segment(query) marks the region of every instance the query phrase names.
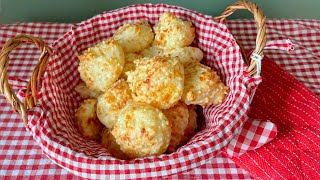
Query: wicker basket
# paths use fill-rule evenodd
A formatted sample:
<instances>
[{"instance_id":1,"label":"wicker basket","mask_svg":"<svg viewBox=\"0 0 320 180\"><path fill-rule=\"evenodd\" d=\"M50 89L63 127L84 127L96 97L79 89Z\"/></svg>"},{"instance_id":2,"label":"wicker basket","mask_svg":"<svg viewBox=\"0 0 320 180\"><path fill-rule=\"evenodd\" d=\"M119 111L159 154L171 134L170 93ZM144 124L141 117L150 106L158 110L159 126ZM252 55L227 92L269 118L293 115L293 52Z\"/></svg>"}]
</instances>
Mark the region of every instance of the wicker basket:
<instances>
[{"instance_id":1,"label":"wicker basket","mask_svg":"<svg viewBox=\"0 0 320 180\"><path fill-rule=\"evenodd\" d=\"M26 35L19 35L8 40L2 49L0 56L1 92L11 104L14 110L21 114L27 130L31 132L35 140L50 159L73 173L86 178L97 178L116 177L120 174L127 178L140 177L162 177L191 169L203 164L212 157L232 139L246 120L249 106L255 90L261 81L261 77L257 73L260 63L256 64L256 60L246 55L223 23L226 18L238 9L246 9L253 13L258 29L254 53L259 56L263 56L263 49L266 44L266 36L265 17L256 4L246 1L239 1L225 9L221 16L212 18L187 9L162 4L158 5L147 4L130 6L108 12L103 13L72 27L71 31L55 42L49 47L39 38ZM130 160L119 160L112 157L97 143L85 140L77 133L71 117L78 106L80 99L78 95L72 91L80 79L78 72L72 70L77 67L76 54L111 35L113 31L122 25L123 21L131 21L143 18L155 22L163 11L170 11L192 21L196 26L197 36L196 45L204 50L205 58L204 63L217 71L224 81L231 89L226 101L222 105L206 107L203 111L206 125L188 144L182 147L175 153ZM9 64L9 55L11 51L22 43L35 43L41 51L41 55L32 75L27 87L24 102L20 101L8 81L7 69ZM95 27L103 28L96 31ZM122 19L117 19L121 15ZM230 62L225 60L235 60Z\"/></svg>"}]
</instances>

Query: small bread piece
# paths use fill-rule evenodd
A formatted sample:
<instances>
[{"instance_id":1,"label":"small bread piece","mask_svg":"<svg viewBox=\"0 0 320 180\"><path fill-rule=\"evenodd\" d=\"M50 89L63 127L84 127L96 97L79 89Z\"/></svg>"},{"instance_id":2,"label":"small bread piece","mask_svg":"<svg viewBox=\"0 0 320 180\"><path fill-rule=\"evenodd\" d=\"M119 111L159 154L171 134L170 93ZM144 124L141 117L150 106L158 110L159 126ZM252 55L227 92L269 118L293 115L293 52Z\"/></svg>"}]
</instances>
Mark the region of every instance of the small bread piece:
<instances>
[{"instance_id":1,"label":"small bread piece","mask_svg":"<svg viewBox=\"0 0 320 180\"><path fill-rule=\"evenodd\" d=\"M156 56L161 56L162 52L160 51L162 50L157 47L153 45L152 45L148 47L139 52L140 55L145 58L152 58Z\"/></svg>"},{"instance_id":2,"label":"small bread piece","mask_svg":"<svg viewBox=\"0 0 320 180\"><path fill-rule=\"evenodd\" d=\"M132 91L133 99L140 102L145 102L157 108L162 109L168 109L180 100L183 91L184 85L184 71L183 66L177 58L159 57L155 57L150 59L145 59L145 58L134 61L136 65L136 69L134 71L128 72L128 76L127 80Z\"/></svg>"},{"instance_id":3,"label":"small bread piece","mask_svg":"<svg viewBox=\"0 0 320 180\"><path fill-rule=\"evenodd\" d=\"M198 108L194 105L188 105L188 111L189 116L187 125L185 129L184 134L181 138L181 144L179 145L183 145L186 144L195 133L195 131L198 125L197 124L197 117L196 108Z\"/></svg>"},{"instance_id":4,"label":"small bread piece","mask_svg":"<svg viewBox=\"0 0 320 180\"><path fill-rule=\"evenodd\" d=\"M210 69L210 67L204 65L199 63L190 63L185 69L185 86L184 91L182 96L182 100L188 105L192 104L204 106L212 105L216 105L222 103L225 97L228 92L228 87L223 84L220 79L216 72Z\"/></svg>"},{"instance_id":5,"label":"small bread piece","mask_svg":"<svg viewBox=\"0 0 320 180\"><path fill-rule=\"evenodd\" d=\"M161 49L153 45L145 49L138 53L143 57L152 58L156 56L165 56L173 58L177 57L184 66L186 66L190 63L195 62L200 62L203 58L203 53L199 48L193 47L186 47L171 49L169 50L165 49Z\"/></svg>"},{"instance_id":6,"label":"small bread piece","mask_svg":"<svg viewBox=\"0 0 320 180\"><path fill-rule=\"evenodd\" d=\"M108 128L104 128L101 134L101 145L106 148L111 155L116 158L124 160L128 159L128 157L121 151L120 146L116 141L114 137L111 133L109 129Z\"/></svg>"},{"instance_id":7,"label":"small bread piece","mask_svg":"<svg viewBox=\"0 0 320 180\"><path fill-rule=\"evenodd\" d=\"M171 137L171 131L170 124L168 120L164 114L160 110L149 105L145 103L131 101L121 111L116 124L111 132L120 146L121 151L125 153L127 156L132 158L143 157L151 155L159 155L165 152L169 144Z\"/></svg>"},{"instance_id":8,"label":"small bread piece","mask_svg":"<svg viewBox=\"0 0 320 180\"><path fill-rule=\"evenodd\" d=\"M103 41L95 46L90 48L82 53L84 54L79 56L80 61L78 69L79 70L81 79L83 80L90 89L96 90L105 91L117 80L121 73L123 69L125 61L124 53L120 45L114 41L111 40L107 41Z\"/></svg>"},{"instance_id":9,"label":"small bread piece","mask_svg":"<svg viewBox=\"0 0 320 180\"><path fill-rule=\"evenodd\" d=\"M161 48L170 49L189 46L193 41L195 37L195 29L190 21L184 21L179 18L178 18L173 14L169 12L165 12L160 16L159 21L154 27L155 36L154 45Z\"/></svg>"},{"instance_id":10,"label":"small bread piece","mask_svg":"<svg viewBox=\"0 0 320 180\"><path fill-rule=\"evenodd\" d=\"M131 91L126 81L122 79L120 79L112 85L112 87L105 92L105 93L98 97L97 110L97 115L101 123L105 125L107 128L112 129L116 123L118 114L121 109L125 106L128 101L132 99Z\"/></svg>"},{"instance_id":11,"label":"small bread piece","mask_svg":"<svg viewBox=\"0 0 320 180\"><path fill-rule=\"evenodd\" d=\"M129 71L131 71L135 69L135 65L133 61L137 59L139 59L143 57L141 54L133 53L128 53L126 54L125 55L125 64L122 72L120 76L120 78L127 79L127 77L126 73Z\"/></svg>"},{"instance_id":12,"label":"small bread piece","mask_svg":"<svg viewBox=\"0 0 320 180\"><path fill-rule=\"evenodd\" d=\"M181 138L183 137L188 124L189 118L189 112L188 108L186 104L180 101L177 104L170 108L166 110L163 110L163 112L168 119L171 125L171 132L172 130L171 138L167 151L169 153L175 152L181 143Z\"/></svg>"},{"instance_id":13,"label":"small bread piece","mask_svg":"<svg viewBox=\"0 0 320 180\"><path fill-rule=\"evenodd\" d=\"M127 79L127 72L131 71L135 69L135 66L134 62L130 62L128 60L125 64L125 65L121 74L119 78L126 79Z\"/></svg>"},{"instance_id":14,"label":"small bread piece","mask_svg":"<svg viewBox=\"0 0 320 180\"><path fill-rule=\"evenodd\" d=\"M79 93L80 97L83 99L94 99L96 98L103 93L103 92L95 90L89 89L85 83L83 82L82 82L76 86L75 89L76 92Z\"/></svg>"},{"instance_id":15,"label":"small bread piece","mask_svg":"<svg viewBox=\"0 0 320 180\"><path fill-rule=\"evenodd\" d=\"M96 115L96 108L97 100L95 99L87 99L82 102L80 106L77 110L75 114L75 121L79 131L85 137L94 140L98 140L100 137L100 132L103 128L103 126L98 119Z\"/></svg>"},{"instance_id":16,"label":"small bread piece","mask_svg":"<svg viewBox=\"0 0 320 180\"><path fill-rule=\"evenodd\" d=\"M154 34L152 29L147 21L136 21L138 22L129 23L122 26L117 30L113 36L113 39L117 41L119 43L126 53L136 52L140 51L145 48L152 42L154 38Z\"/></svg>"},{"instance_id":17,"label":"small bread piece","mask_svg":"<svg viewBox=\"0 0 320 180\"><path fill-rule=\"evenodd\" d=\"M132 62L137 59L139 59L143 57L141 54L135 53L129 53L125 54L125 61L128 62Z\"/></svg>"},{"instance_id":18,"label":"small bread piece","mask_svg":"<svg viewBox=\"0 0 320 180\"><path fill-rule=\"evenodd\" d=\"M181 63L185 66L186 66L190 63L195 62L200 62L203 58L203 53L199 48L193 47L184 47L182 48L177 48L167 51L165 51L161 52L161 54L166 56L173 57L178 57Z\"/></svg>"}]
</instances>

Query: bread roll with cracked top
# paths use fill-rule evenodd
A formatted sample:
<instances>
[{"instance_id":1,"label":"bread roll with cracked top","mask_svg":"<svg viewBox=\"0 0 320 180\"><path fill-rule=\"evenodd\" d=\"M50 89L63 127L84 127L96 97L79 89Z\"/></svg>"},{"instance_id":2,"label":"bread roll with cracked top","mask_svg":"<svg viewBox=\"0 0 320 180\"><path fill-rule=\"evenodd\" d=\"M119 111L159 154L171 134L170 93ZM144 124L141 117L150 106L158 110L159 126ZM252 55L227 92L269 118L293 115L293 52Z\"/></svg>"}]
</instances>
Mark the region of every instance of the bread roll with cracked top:
<instances>
[{"instance_id":1,"label":"bread roll with cracked top","mask_svg":"<svg viewBox=\"0 0 320 180\"><path fill-rule=\"evenodd\" d=\"M79 70L81 79L85 82L87 86L91 89L104 92L118 79L123 69L125 61L124 57L125 58L123 50L120 45L116 42L112 40L103 41L92 47L83 52L83 54L79 56L80 61L78 69Z\"/></svg>"}]
</instances>

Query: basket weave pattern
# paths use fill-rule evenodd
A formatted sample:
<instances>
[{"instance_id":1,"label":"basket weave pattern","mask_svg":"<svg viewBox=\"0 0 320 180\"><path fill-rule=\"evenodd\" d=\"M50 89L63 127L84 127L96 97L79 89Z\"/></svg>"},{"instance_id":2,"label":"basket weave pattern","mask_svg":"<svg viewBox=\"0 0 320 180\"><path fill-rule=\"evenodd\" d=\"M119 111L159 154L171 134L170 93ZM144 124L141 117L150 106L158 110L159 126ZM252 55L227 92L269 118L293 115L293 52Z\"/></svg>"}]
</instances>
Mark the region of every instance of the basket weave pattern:
<instances>
[{"instance_id":1,"label":"basket weave pattern","mask_svg":"<svg viewBox=\"0 0 320 180\"><path fill-rule=\"evenodd\" d=\"M246 75L247 67L244 62L240 48L233 37L224 24L213 21L212 17L203 15L197 12L174 6L145 4L131 6L100 14L88 20L73 26L71 30L47 49L40 46L47 58L50 53L52 58L48 61L43 60L36 77L41 77L45 66L46 70L42 82L41 89L37 89L38 85L32 85L34 93L39 97L35 108L28 112L27 130L31 132L34 138L46 155L59 165L80 176L88 178L117 178L123 176L127 178L148 177L161 177L192 169L203 164L212 157L232 139L247 118L248 109L255 89L261 81L260 76L251 77ZM230 92L222 105L206 107L203 111L206 126L193 137L191 141L176 152L168 155L154 156L127 161L115 159L98 143L84 139L77 130L73 120L74 114L81 100L73 88L81 81L77 70L78 64L77 56L84 50L109 37L124 23L143 19L155 24L162 13L167 11L171 12L184 19L192 21L196 28L196 38L194 44L205 52L203 63L215 69L224 81L230 88ZM4 51L6 55L1 55L1 59L6 59L10 51ZM4 95L9 91L4 88L0 90ZM1 74L7 69L3 68ZM24 108L21 112L27 112ZM8 66L4 63L4 68ZM39 84L40 79L36 80Z\"/></svg>"}]
</instances>

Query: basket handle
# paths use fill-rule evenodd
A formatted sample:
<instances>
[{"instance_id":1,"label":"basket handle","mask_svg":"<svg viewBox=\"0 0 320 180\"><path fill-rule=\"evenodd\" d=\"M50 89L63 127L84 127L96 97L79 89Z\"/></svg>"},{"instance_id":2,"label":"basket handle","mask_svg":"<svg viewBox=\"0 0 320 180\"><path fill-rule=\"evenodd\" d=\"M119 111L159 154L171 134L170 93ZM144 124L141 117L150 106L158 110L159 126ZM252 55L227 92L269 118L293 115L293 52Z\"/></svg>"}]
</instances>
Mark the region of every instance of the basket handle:
<instances>
[{"instance_id":1,"label":"basket handle","mask_svg":"<svg viewBox=\"0 0 320 180\"><path fill-rule=\"evenodd\" d=\"M27 35L17 35L19 36L13 37L6 42L2 48L0 55L0 91L11 104L15 112L17 112L22 115L23 119L24 125L27 126L27 111L32 108L37 104L37 100L36 93L39 88L41 84L41 78L44 74L46 65L50 56L52 52L51 48L47 46L41 38L39 38ZM24 104L20 101L15 93L12 89L8 81L8 75L7 71L9 62L9 55L12 50L17 47L23 43L32 43L36 44L39 49L41 50L41 54L39 58L39 61L36 66L27 85L26 94Z\"/></svg>"},{"instance_id":2,"label":"basket handle","mask_svg":"<svg viewBox=\"0 0 320 180\"><path fill-rule=\"evenodd\" d=\"M254 16L255 21L257 24L258 31L257 34L256 42L256 46L253 52L263 57L263 50L266 45L266 24L265 22L266 18L263 13L261 9L254 3L250 2L246 0L241 0L237 2L236 2L232 5L228 6L220 16L214 17L214 20L221 21L225 21L225 19L236 11L236 10L245 9L249 10ZM247 70L248 74L252 76L253 75L257 73L256 61L249 57L249 60L245 62L249 62L249 66ZM246 61L246 56L245 56L243 48L239 45L241 48L243 55Z\"/></svg>"}]
</instances>

